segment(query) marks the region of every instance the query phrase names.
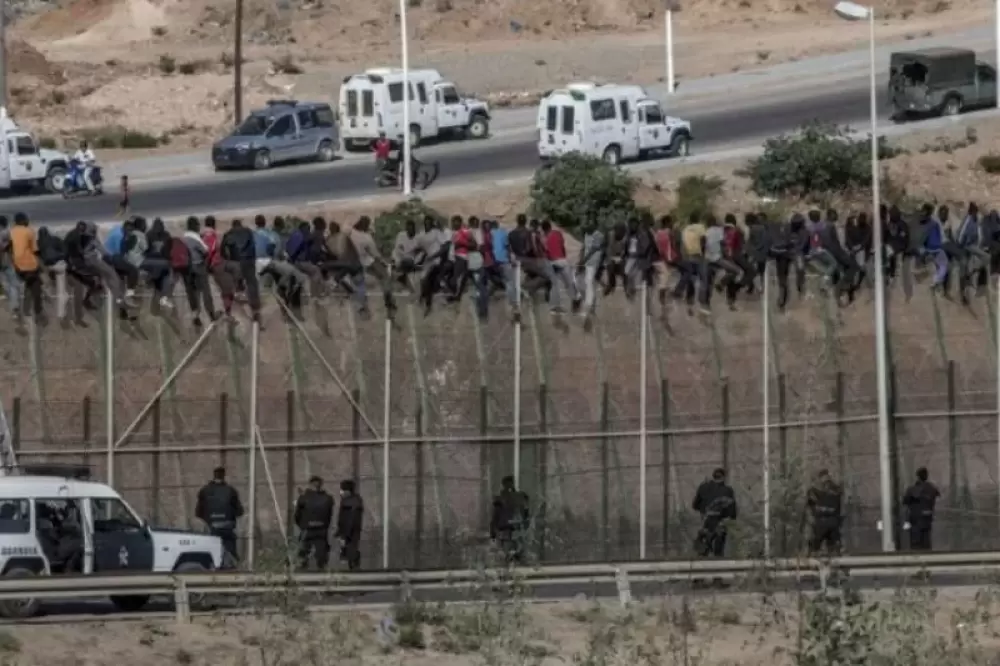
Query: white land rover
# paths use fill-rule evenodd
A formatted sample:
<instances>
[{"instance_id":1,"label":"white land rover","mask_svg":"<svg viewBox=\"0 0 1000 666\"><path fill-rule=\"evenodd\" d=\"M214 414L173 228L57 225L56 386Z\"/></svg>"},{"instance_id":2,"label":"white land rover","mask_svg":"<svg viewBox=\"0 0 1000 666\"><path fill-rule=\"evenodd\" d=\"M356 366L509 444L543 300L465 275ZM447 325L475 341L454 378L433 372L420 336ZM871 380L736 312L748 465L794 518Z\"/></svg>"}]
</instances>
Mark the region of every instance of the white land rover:
<instances>
[{"instance_id":1,"label":"white land rover","mask_svg":"<svg viewBox=\"0 0 1000 666\"><path fill-rule=\"evenodd\" d=\"M50 575L100 575L148 572L198 572L222 568L223 548L220 538L203 534L154 528L138 516L116 491L102 483L84 480L89 474L88 468L56 465L23 465L12 474L0 476L0 576L15 577ZM39 598L0 602L0 617L23 618L36 614L41 604ZM110 599L122 611L140 610L149 600L149 596L117 596Z\"/></svg>"}]
</instances>

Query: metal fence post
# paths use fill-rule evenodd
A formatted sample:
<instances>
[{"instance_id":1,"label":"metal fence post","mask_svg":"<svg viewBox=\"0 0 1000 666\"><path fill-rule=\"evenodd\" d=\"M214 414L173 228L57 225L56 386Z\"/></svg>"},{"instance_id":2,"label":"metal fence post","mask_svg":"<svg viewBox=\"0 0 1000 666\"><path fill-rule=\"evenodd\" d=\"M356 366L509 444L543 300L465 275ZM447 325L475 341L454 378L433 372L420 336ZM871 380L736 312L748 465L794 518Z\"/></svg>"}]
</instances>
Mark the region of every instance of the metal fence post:
<instances>
[{"instance_id":1,"label":"metal fence post","mask_svg":"<svg viewBox=\"0 0 1000 666\"><path fill-rule=\"evenodd\" d=\"M894 363L890 363L888 369L888 377L889 389L888 393L889 435L890 461L891 489L893 496L893 526L883 526L883 529L892 529L897 550L902 550L902 534L900 473L899 467L901 463L900 458L898 440L898 432L899 424L895 416L898 410L898 393L897 376Z\"/></svg>"},{"instance_id":2,"label":"metal fence post","mask_svg":"<svg viewBox=\"0 0 1000 666\"><path fill-rule=\"evenodd\" d=\"M721 445L722 468L726 470L727 475L732 479L732 471L729 469L731 440L729 428L730 422L730 387L728 379L724 379L721 384L721 412L722 422Z\"/></svg>"},{"instance_id":3,"label":"metal fence post","mask_svg":"<svg viewBox=\"0 0 1000 666\"><path fill-rule=\"evenodd\" d=\"M670 493L672 489L671 480L672 467L671 456L671 437L667 432L670 427L670 404L668 379L662 379L660 383L661 417L661 427L663 431L661 439L662 487L663 519L663 556L667 557L670 552L670 546L669 539L670 535L671 509Z\"/></svg>"},{"instance_id":4,"label":"metal fence post","mask_svg":"<svg viewBox=\"0 0 1000 666\"><path fill-rule=\"evenodd\" d=\"M600 432L604 434L600 442L601 458L601 529L603 552L603 559L608 562L611 557L610 476L610 442L608 437L610 400L608 382L601 382L600 393Z\"/></svg>"},{"instance_id":5,"label":"metal fence post","mask_svg":"<svg viewBox=\"0 0 1000 666\"><path fill-rule=\"evenodd\" d=\"M226 447L228 436L228 393L222 392L219 396L219 440L220 444L219 455L219 463L221 467L226 467L227 454Z\"/></svg>"},{"instance_id":6,"label":"metal fence post","mask_svg":"<svg viewBox=\"0 0 1000 666\"><path fill-rule=\"evenodd\" d=\"M92 445L92 398L88 395L82 399L82 442L84 451L83 458L83 465L89 467L90 463L90 449Z\"/></svg>"},{"instance_id":7,"label":"metal fence post","mask_svg":"<svg viewBox=\"0 0 1000 666\"><path fill-rule=\"evenodd\" d=\"M351 473L356 488L360 489L360 444L359 444L361 428L361 417L360 410L353 406L360 405L361 395L361 390L357 388L351 390L352 401L352 441L354 442L351 446Z\"/></svg>"},{"instance_id":8,"label":"metal fence post","mask_svg":"<svg viewBox=\"0 0 1000 666\"><path fill-rule=\"evenodd\" d=\"M956 369L954 361L949 360L946 367L947 403L947 409L949 414L947 418L948 456L949 461L948 478L949 489L948 498L950 512L951 536L952 549L958 549L962 541L964 517L958 510L959 506L958 478L957 423L955 412L957 399L956 394Z\"/></svg>"},{"instance_id":9,"label":"metal fence post","mask_svg":"<svg viewBox=\"0 0 1000 666\"><path fill-rule=\"evenodd\" d=\"M416 503L415 512L415 539L416 545L414 563L415 568L420 568L422 561L422 555L424 544L425 516L425 479L424 450L425 446L422 438L424 434L423 413L421 394L418 388L417 401L416 430L417 441L414 447L416 477L415 482Z\"/></svg>"},{"instance_id":10,"label":"metal fence post","mask_svg":"<svg viewBox=\"0 0 1000 666\"><path fill-rule=\"evenodd\" d=\"M539 408L540 434L544 436L538 440L534 446L537 465L537 481L538 507L535 518L535 525L538 548L539 561L544 563L546 551L546 537L548 529L547 521L548 487L548 463L549 445L548 440L543 437L548 434L548 396L546 383L539 383Z\"/></svg>"},{"instance_id":11,"label":"metal fence post","mask_svg":"<svg viewBox=\"0 0 1000 666\"><path fill-rule=\"evenodd\" d=\"M479 391L479 431L482 438L480 445L480 475L482 482L479 500L479 513L480 527L485 528L489 522L490 497L492 490L492 460L493 450L492 443L487 439L489 426L488 389L486 384L481 384ZM418 404L421 404L420 395L418 395ZM420 422L418 418L418 427Z\"/></svg>"},{"instance_id":12,"label":"metal fence post","mask_svg":"<svg viewBox=\"0 0 1000 666\"><path fill-rule=\"evenodd\" d=\"M22 404L20 396L13 399L12 409L10 429L11 429L12 445L16 454L20 452L22 443L22 431L21 424Z\"/></svg>"},{"instance_id":13,"label":"metal fence post","mask_svg":"<svg viewBox=\"0 0 1000 666\"><path fill-rule=\"evenodd\" d=\"M287 390L286 395L286 440L289 445L286 450L286 511L289 536L293 532L296 497L295 493L296 477L295 449L291 444L295 441L296 433L295 413L296 399L297 395L295 390Z\"/></svg>"},{"instance_id":14,"label":"metal fence post","mask_svg":"<svg viewBox=\"0 0 1000 666\"><path fill-rule=\"evenodd\" d=\"M159 502L161 486L161 465L162 461L160 449L161 445L161 400L156 400L153 405L151 413L152 445L155 450L152 456L152 485L150 493L150 507L153 525L160 524Z\"/></svg>"},{"instance_id":15,"label":"metal fence post","mask_svg":"<svg viewBox=\"0 0 1000 666\"><path fill-rule=\"evenodd\" d=\"M787 420L787 396L785 376L780 374L777 378L778 433L779 457L779 471L783 496L787 498L790 487L788 457L788 433L785 424ZM783 507L782 512L786 517L782 522L779 533L780 545L780 556L786 556L788 552L788 525L787 512Z\"/></svg>"}]
</instances>

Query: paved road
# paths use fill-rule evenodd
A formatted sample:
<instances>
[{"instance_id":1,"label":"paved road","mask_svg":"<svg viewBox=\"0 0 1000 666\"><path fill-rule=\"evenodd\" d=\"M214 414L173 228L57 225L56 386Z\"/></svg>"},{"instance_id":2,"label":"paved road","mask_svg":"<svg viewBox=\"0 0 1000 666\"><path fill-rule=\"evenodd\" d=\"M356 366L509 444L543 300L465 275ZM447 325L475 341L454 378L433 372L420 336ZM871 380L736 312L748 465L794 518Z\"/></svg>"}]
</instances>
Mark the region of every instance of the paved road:
<instances>
[{"instance_id":1,"label":"paved road","mask_svg":"<svg viewBox=\"0 0 1000 666\"><path fill-rule=\"evenodd\" d=\"M379 193L373 182L373 169L370 163L344 162L340 164L278 169L262 173L244 173L193 180L143 184L134 188L132 203L134 211L149 216L170 216L263 206L300 205L306 202L345 199ZM759 143L763 138L791 129L811 119L845 123L863 121L867 112L867 93L864 87L854 87L807 98L744 108L703 109L690 115L695 139L693 150L699 153ZM419 154L424 160L439 159L441 174L437 184L460 185L464 182L497 178L529 171L538 164L534 141L531 137L420 149ZM79 219L107 220L112 218L117 203L114 194L96 198L82 198L66 201L54 196L18 199L6 202L8 211L23 210L39 223L62 224Z\"/></svg>"},{"instance_id":2,"label":"paved road","mask_svg":"<svg viewBox=\"0 0 1000 666\"><path fill-rule=\"evenodd\" d=\"M45 615L26 622L59 623L137 619L161 616L168 620L173 616L171 604L165 600L153 600L142 613L119 613L108 601L97 600L62 603L55 601L42 606ZM791 580L770 582L766 585L743 583L722 589L716 588L695 587L689 582L664 583L660 582L635 582L630 586L633 597L637 599L650 599L687 594L697 597L718 594L736 594L770 592L814 591L819 589L818 579L806 579L800 585ZM896 576L875 576L853 577L846 584L854 590L891 590L905 588L976 588L993 586L996 581L986 576L948 575L936 575L928 579L903 578ZM531 599L539 601L556 601L573 599L580 595L590 598L617 598L618 592L615 583L584 583L574 582L535 587ZM385 592L354 596L330 594L302 599L311 606L330 610L360 606L369 607L390 606L399 600L396 593ZM451 603L472 601L473 597L468 589L451 588L431 590L414 589L414 598L429 603ZM235 611L248 608L251 603L245 598L233 597L216 600L216 609L223 611ZM0 624L18 624L14 621L3 620Z\"/></svg>"}]
</instances>

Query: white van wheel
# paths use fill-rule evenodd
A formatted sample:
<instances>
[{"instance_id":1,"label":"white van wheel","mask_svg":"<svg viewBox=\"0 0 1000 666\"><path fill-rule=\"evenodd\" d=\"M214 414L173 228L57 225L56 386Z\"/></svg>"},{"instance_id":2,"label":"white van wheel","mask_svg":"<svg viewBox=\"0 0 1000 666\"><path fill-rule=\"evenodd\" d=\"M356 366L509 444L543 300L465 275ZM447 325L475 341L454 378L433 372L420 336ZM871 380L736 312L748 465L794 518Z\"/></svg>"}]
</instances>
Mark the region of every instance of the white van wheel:
<instances>
[{"instance_id":1,"label":"white van wheel","mask_svg":"<svg viewBox=\"0 0 1000 666\"><path fill-rule=\"evenodd\" d=\"M604 162L612 166L616 166L620 163L621 155L620 150L617 146L613 145L607 147L604 152L602 158Z\"/></svg>"},{"instance_id":2,"label":"white van wheel","mask_svg":"<svg viewBox=\"0 0 1000 666\"><path fill-rule=\"evenodd\" d=\"M942 115L947 116L953 116L958 115L961 111L961 100L956 96L951 96L945 101L942 112Z\"/></svg>"},{"instance_id":3,"label":"white van wheel","mask_svg":"<svg viewBox=\"0 0 1000 666\"><path fill-rule=\"evenodd\" d=\"M686 135L678 134L671 140L671 154L678 157L686 157L690 155L690 146L689 139Z\"/></svg>"},{"instance_id":4,"label":"white van wheel","mask_svg":"<svg viewBox=\"0 0 1000 666\"><path fill-rule=\"evenodd\" d=\"M478 115L473 117L466 131L469 137L475 139L483 139L487 137L489 132L489 127L487 119L484 116Z\"/></svg>"}]
</instances>

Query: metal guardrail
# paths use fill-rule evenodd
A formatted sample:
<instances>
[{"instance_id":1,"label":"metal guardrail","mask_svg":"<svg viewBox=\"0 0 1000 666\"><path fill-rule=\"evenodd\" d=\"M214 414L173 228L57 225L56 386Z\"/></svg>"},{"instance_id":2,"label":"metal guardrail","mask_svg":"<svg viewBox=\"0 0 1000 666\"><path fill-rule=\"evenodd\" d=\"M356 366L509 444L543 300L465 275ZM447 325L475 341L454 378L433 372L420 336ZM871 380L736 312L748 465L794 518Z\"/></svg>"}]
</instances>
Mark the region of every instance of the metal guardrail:
<instances>
[{"instance_id":1,"label":"metal guardrail","mask_svg":"<svg viewBox=\"0 0 1000 666\"><path fill-rule=\"evenodd\" d=\"M193 596L238 594L248 596L278 595L293 591L316 594L359 594L411 590L468 589L492 584L480 569L406 572L254 574L250 573L149 574L102 576L40 577L0 579L0 601L31 599L79 599L116 596L166 596L175 599L177 622L189 622ZM824 584L830 572L836 570L860 576L886 576L903 577L926 573L961 575L1000 575L1000 552L849 556L828 559L720 560L603 563L518 568L514 576L519 584L530 588L557 585L617 584L622 603L631 599L630 586L631 582L675 582L707 577L732 580L748 577L784 579L818 579Z\"/></svg>"}]
</instances>

